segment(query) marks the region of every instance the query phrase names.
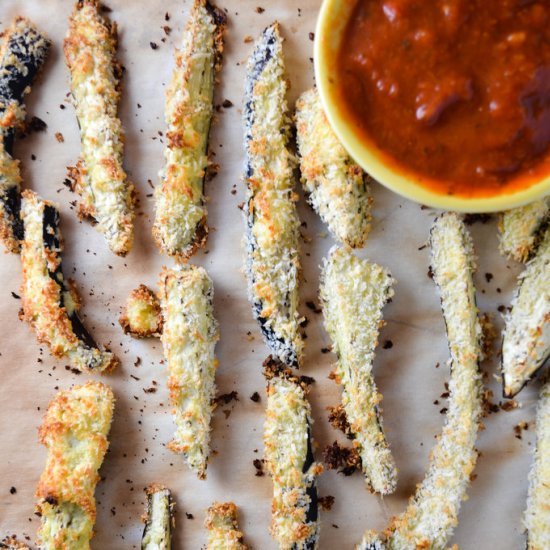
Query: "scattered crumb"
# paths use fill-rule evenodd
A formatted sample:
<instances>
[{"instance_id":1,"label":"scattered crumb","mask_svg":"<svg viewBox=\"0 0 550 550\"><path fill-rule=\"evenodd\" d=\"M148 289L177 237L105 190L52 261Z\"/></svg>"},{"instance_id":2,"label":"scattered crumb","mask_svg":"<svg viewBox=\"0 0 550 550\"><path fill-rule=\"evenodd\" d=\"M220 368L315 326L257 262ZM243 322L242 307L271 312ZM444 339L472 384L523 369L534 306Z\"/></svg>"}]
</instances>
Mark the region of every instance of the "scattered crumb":
<instances>
[{"instance_id":1,"label":"scattered crumb","mask_svg":"<svg viewBox=\"0 0 550 550\"><path fill-rule=\"evenodd\" d=\"M228 393L217 396L214 400L214 403L218 405L222 405L220 404L226 405L233 401L239 401L238 397L238 393L237 391L233 391Z\"/></svg>"},{"instance_id":2,"label":"scattered crumb","mask_svg":"<svg viewBox=\"0 0 550 550\"><path fill-rule=\"evenodd\" d=\"M260 402L261 400L260 394L256 391L250 396L250 398L251 400L256 403Z\"/></svg>"},{"instance_id":3,"label":"scattered crumb","mask_svg":"<svg viewBox=\"0 0 550 550\"><path fill-rule=\"evenodd\" d=\"M64 137L62 133L60 132L56 132L55 135L56 140L60 143L64 143Z\"/></svg>"},{"instance_id":4,"label":"scattered crumb","mask_svg":"<svg viewBox=\"0 0 550 550\"><path fill-rule=\"evenodd\" d=\"M335 441L332 445L328 445L323 451L323 460L329 469L336 470L346 476L352 475L356 470L360 470L361 466L361 459L356 449L349 447L345 447L340 445Z\"/></svg>"},{"instance_id":5,"label":"scattered crumb","mask_svg":"<svg viewBox=\"0 0 550 550\"><path fill-rule=\"evenodd\" d=\"M265 474L263 468L263 460L259 459L254 459L253 462L254 467L256 470L255 476L259 477L263 477Z\"/></svg>"},{"instance_id":6,"label":"scattered crumb","mask_svg":"<svg viewBox=\"0 0 550 550\"><path fill-rule=\"evenodd\" d=\"M318 497L318 502L322 509L322 510L326 511L330 511L335 501L335 497L331 495L329 495L322 497Z\"/></svg>"}]
</instances>

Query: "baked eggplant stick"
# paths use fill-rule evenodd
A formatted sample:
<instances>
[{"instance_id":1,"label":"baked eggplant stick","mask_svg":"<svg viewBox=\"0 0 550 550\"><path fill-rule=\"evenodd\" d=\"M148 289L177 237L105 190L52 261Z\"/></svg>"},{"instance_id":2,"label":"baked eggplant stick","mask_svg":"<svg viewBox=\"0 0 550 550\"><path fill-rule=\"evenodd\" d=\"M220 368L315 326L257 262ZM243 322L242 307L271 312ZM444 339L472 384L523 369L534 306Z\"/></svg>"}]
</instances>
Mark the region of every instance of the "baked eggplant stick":
<instances>
[{"instance_id":1,"label":"baked eggplant stick","mask_svg":"<svg viewBox=\"0 0 550 550\"><path fill-rule=\"evenodd\" d=\"M316 482L317 477L323 470L322 466L314 461L311 428L312 423L310 406L306 397L308 387L304 381L295 375L279 361L270 356L264 363L264 374L267 380L267 405L264 432L265 458L266 467L273 481L272 519L270 533L277 542L281 550L312 550L317 548L320 529Z\"/></svg>"},{"instance_id":2,"label":"baked eggplant stick","mask_svg":"<svg viewBox=\"0 0 550 550\"><path fill-rule=\"evenodd\" d=\"M524 521L527 532L527 550L544 550L550 548L550 384L548 380L541 389L537 410L536 425L537 441L534 456L534 462L529 477L529 486L526 511Z\"/></svg>"},{"instance_id":3,"label":"baked eggplant stick","mask_svg":"<svg viewBox=\"0 0 550 550\"><path fill-rule=\"evenodd\" d=\"M117 255L124 256L129 252L133 245L135 189L128 179L123 167L124 133L117 113L120 94L121 67L116 59L117 37L115 23L110 24L100 13L100 4L98 0L79 0L70 18L68 33L64 42L64 52L71 79L71 90L80 130L81 144L81 156L76 166L68 170L73 189L81 196L78 213L81 218L89 218L95 223L98 230L105 238L111 250Z\"/></svg>"},{"instance_id":4,"label":"baked eggplant stick","mask_svg":"<svg viewBox=\"0 0 550 550\"><path fill-rule=\"evenodd\" d=\"M208 163L208 139L212 120L215 77L221 66L226 17L223 12L204 0L195 0L184 34L181 50L176 51L173 75L167 91L165 109L167 144L164 151L165 165L160 174L160 185L155 189L156 216L153 232L154 239L162 252L184 261L206 242L208 231L206 222L207 212L204 194L204 186Z\"/></svg>"},{"instance_id":5,"label":"baked eggplant stick","mask_svg":"<svg viewBox=\"0 0 550 550\"><path fill-rule=\"evenodd\" d=\"M93 339L84 327L78 315L80 304L75 289L63 277L61 254L63 247L59 226L59 212L53 203L41 199L33 192L26 190L22 194L21 216L24 230L24 237L21 247L21 256L23 279L21 290L22 298L22 319L28 322L34 330L39 342L47 344L53 356L66 358L74 368L84 372L99 372L110 371L118 365L118 360L111 352L100 350Z\"/></svg>"},{"instance_id":6,"label":"baked eggplant stick","mask_svg":"<svg viewBox=\"0 0 550 550\"><path fill-rule=\"evenodd\" d=\"M378 342L379 330L383 326L382 308L393 295L392 285L394 281L389 271L381 266L358 258L352 253L342 248L333 247L323 267L321 276L320 293L327 330L333 342L333 351L337 354L336 378L343 386L342 403L351 435L354 439L354 446L360 454L363 472L372 490L384 495L392 493L395 489L397 481L397 472L394 460L384 434L379 406L382 396L378 391L372 375L374 351Z\"/></svg>"},{"instance_id":7,"label":"baked eggplant stick","mask_svg":"<svg viewBox=\"0 0 550 550\"><path fill-rule=\"evenodd\" d=\"M21 178L18 160L13 158L14 139L16 131L22 128L25 120L24 96L30 92L33 83L46 58L50 45L50 41L36 29L31 22L22 17L17 17L10 27L2 33L0 47L0 236L8 252L18 253L20 248L20 241L23 237L23 230L20 218L20 210L21 198L20 194Z\"/></svg>"},{"instance_id":8,"label":"baked eggplant stick","mask_svg":"<svg viewBox=\"0 0 550 550\"><path fill-rule=\"evenodd\" d=\"M48 449L48 457L36 491L37 502L37 512L41 517L41 526L38 533L40 548L44 550L89 550L96 516L95 487L100 478L98 472L108 447L108 435L114 410L114 398L111 389L102 383L91 381L58 393L49 406L39 432L40 440Z\"/></svg>"},{"instance_id":9,"label":"baked eggplant stick","mask_svg":"<svg viewBox=\"0 0 550 550\"><path fill-rule=\"evenodd\" d=\"M304 190L308 197L308 201L328 227L333 236L342 243L354 248L364 247L371 225L371 207L372 199L366 174L351 158L332 130L322 107L317 91L312 89L302 93L296 104L296 117L297 143L300 159L301 179Z\"/></svg>"},{"instance_id":10,"label":"baked eggplant stick","mask_svg":"<svg viewBox=\"0 0 550 550\"><path fill-rule=\"evenodd\" d=\"M525 269L519 278L518 286L511 304L511 311L505 315L505 327L503 332L502 351L502 371L505 397L512 397L516 395L544 363L550 354L550 226L545 231L535 256L528 262Z\"/></svg>"},{"instance_id":11,"label":"baked eggplant stick","mask_svg":"<svg viewBox=\"0 0 550 550\"><path fill-rule=\"evenodd\" d=\"M160 484L153 483L145 489L147 497L147 510L145 520L145 525L141 545L141 550L170 550L172 532L175 527L175 504L172 498L170 490Z\"/></svg>"},{"instance_id":12,"label":"baked eggplant stick","mask_svg":"<svg viewBox=\"0 0 550 550\"><path fill-rule=\"evenodd\" d=\"M500 241L499 246L500 252L506 256L520 262L524 262L530 257L537 247L540 238L550 221L550 195L522 207L516 208L502 213L499 222Z\"/></svg>"},{"instance_id":13,"label":"baked eggplant stick","mask_svg":"<svg viewBox=\"0 0 550 550\"><path fill-rule=\"evenodd\" d=\"M167 445L172 451L183 454L190 468L195 471L200 479L206 478L207 463L210 451L210 425L214 406L213 401L215 394L215 373L218 363L214 351L216 343L219 338L218 325L213 314L213 283L204 268L191 265L184 265L173 269L164 268L160 275L159 288L159 295L164 323L161 339L169 373L168 380L172 410L176 426L174 439Z\"/></svg>"},{"instance_id":14,"label":"baked eggplant stick","mask_svg":"<svg viewBox=\"0 0 550 550\"><path fill-rule=\"evenodd\" d=\"M248 547L244 543L244 535L239 529L237 508L235 504L231 502L223 503L216 502L208 508L205 526L208 532L207 550L247 550Z\"/></svg>"},{"instance_id":15,"label":"baked eggplant stick","mask_svg":"<svg viewBox=\"0 0 550 550\"><path fill-rule=\"evenodd\" d=\"M300 266L298 242L299 232L299 221L295 204L297 196L294 190L293 157L288 148L290 121L287 111L286 95L288 84L285 75L282 46L283 42L277 22L263 30L248 61L244 107L245 149L245 179L247 186L247 194L244 208L246 258L245 269L248 281L249 299L265 340L272 353L288 366L299 367L302 359L303 341L299 330L300 318L297 310L299 301L298 284Z\"/></svg>"}]
</instances>

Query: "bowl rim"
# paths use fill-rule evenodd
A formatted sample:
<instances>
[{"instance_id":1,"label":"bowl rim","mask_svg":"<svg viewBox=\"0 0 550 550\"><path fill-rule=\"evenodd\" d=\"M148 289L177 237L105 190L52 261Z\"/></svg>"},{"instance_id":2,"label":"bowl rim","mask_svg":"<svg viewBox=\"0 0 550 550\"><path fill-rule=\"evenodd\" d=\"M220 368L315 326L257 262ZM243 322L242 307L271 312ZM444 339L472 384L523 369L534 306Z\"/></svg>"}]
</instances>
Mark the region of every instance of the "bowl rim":
<instances>
[{"instance_id":1,"label":"bowl rim","mask_svg":"<svg viewBox=\"0 0 550 550\"><path fill-rule=\"evenodd\" d=\"M503 211L530 203L550 193L550 174L527 188L510 193L487 197L474 197L470 198L446 195L434 192L411 179L405 174L394 170L372 151L372 147L361 140L337 105L334 97L330 66L332 61L330 42L335 40L333 33L344 28L347 20L343 23L340 16L345 8L351 10L350 6L360 0L323 0L316 24L314 46L314 68L316 84L322 104L330 124L339 139L352 158L371 176L378 182L398 194L415 202L437 208L472 213Z\"/></svg>"}]
</instances>

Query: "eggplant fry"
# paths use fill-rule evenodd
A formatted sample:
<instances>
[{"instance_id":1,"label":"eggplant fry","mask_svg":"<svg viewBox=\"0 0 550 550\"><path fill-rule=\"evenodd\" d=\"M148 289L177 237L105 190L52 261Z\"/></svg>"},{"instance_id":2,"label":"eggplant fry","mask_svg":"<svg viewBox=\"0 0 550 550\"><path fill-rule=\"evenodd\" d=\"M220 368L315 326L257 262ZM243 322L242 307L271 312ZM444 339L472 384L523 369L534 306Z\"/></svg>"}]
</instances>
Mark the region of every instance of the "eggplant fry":
<instances>
[{"instance_id":1,"label":"eggplant fry","mask_svg":"<svg viewBox=\"0 0 550 550\"><path fill-rule=\"evenodd\" d=\"M65 60L71 76L71 90L80 129L81 143L81 156L76 166L68 170L73 189L82 197L78 212L81 218L89 218L94 221L99 232L103 234L111 250L117 255L124 256L131 250L133 243L136 193L133 185L128 180L123 167L124 132L117 113L120 96L120 81L122 70L116 59L117 37L116 23L109 23L101 14L99 0L79 0L70 18L68 34L64 42Z\"/></svg>"},{"instance_id":2,"label":"eggplant fry","mask_svg":"<svg viewBox=\"0 0 550 550\"><path fill-rule=\"evenodd\" d=\"M21 178L18 160L13 158L13 148L16 131L23 127L26 114L23 101L26 94L30 93L31 87L47 56L50 46L50 41L34 27L30 21L22 17L17 17L9 28L2 33L0 47L0 236L8 252L17 253L20 248L20 241L23 237L23 230L20 215L21 198L20 194Z\"/></svg>"},{"instance_id":3,"label":"eggplant fry","mask_svg":"<svg viewBox=\"0 0 550 550\"><path fill-rule=\"evenodd\" d=\"M336 378L343 387L342 402L350 433L354 438L354 446L360 454L363 472L372 490L384 495L392 493L395 489L397 481L397 469L384 434L379 406L382 396L378 391L372 375L374 351L378 342L379 330L383 325L382 308L393 295L392 285L394 281L388 270L378 265L358 258L352 252L334 246L324 264L321 276L320 293L327 330L333 342L333 351L337 354Z\"/></svg>"},{"instance_id":4,"label":"eggplant fry","mask_svg":"<svg viewBox=\"0 0 550 550\"><path fill-rule=\"evenodd\" d=\"M541 390L537 410L536 426L537 434L537 441L533 465L529 477L529 487L526 511L524 521L527 532L527 550L544 550L550 548L550 381L547 381Z\"/></svg>"},{"instance_id":5,"label":"eggplant fry","mask_svg":"<svg viewBox=\"0 0 550 550\"><path fill-rule=\"evenodd\" d=\"M5 550L31 550L28 545L20 541L14 536L9 536L0 541L0 549Z\"/></svg>"},{"instance_id":6,"label":"eggplant fry","mask_svg":"<svg viewBox=\"0 0 550 550\"><path fill-rule=\"evenodd\" d=\"M298 198L294 190L294 159L288 147L290 127L286 97L288 85L285 75L282 44L278 23L274 23L263 31L248 61L243 120L245 132L245 179L247 186L246 202L243 210L245 217L246 272L248 281L249 299L265 340L272 353L288 366L299 367L302 361L303 341L299 330L300 318L297 310L299 301L298 284L300 265L298 239L299 221L295 203Z\"/></svg>"},{"instance_id":7,"label":"eggplant fry","mask_svg":"<svg viewBox=\"0 0 550 550\"><path fill-rule=\"evenodd\" d=\"M160 303L156 294L143 284L133 290L127 300L123 313L119 319L119 322L125 334L128 334L136 338L143 338L153 336L161 336L163 323Z\"/></svg>"},{"instance_id":8,"label":"eggplant fry","mask_svg":"<svg viewBox=\"0 0 550 550\"><path fill-rule=\"evenodd\" d=\"M101 372L113 370L119 362L112 352L100 350L93 339L84 327L78 315L80 301L73 286L65 281L62 270L61 257L63 246L59 226L59 212L53 203L41 199L33 192L26 190L22 193L21 217L24 229L24 239L21 246L21 256L23 279L21 290L22 296L22 312L21 319L27 321L35 331L39 342L47 344L54 356L67 358L73 367L84 372Z\"/></svg>"},{"instance_id":9,"label":"eggplant fry","mask_svg":"<svg viewBox=\"0 0 550 550\"><path fill-rule=\"evenodd\" d=\"M145 488L147 499L147 511L145 521L145 525L141 545L141 550L170 550L172 532L175 527L175 504L172 498L170 490L160 484L154 483Z\"/></svg>"},{"instance_id":10,"label":"eggplant fry","mask_svg":"<svg viewBox=\"0 0 550 550\"><path fill-rule=\"evenodd\" d=\"M267 469L273 480L272 520L270 530L271 534L278 543L280 550L313 550L317 548L320 529L316 482L316 478L323 470L322 466L314 461L311 428L312 423L310 406L306 398L307 388L306 382L297 377L279 361L270 356L264 363L264 374L267 380L267 405L264 432L265 460Z\"/></svg>"},{"instance_id":11,"label":"eggplant fry","mask_svg":"<svg viewBox=\"0 0 550 550\"><path fill-rule=\"evenodd\" d=\"M215 394L215 373L218 363L214 351L216 343L219 338L218 325L213 314L213 283L204 268L191 265L184 265L173 269L164 268L160 275L159 288L159 295L164 323L161 339L169 371L168 383L171 404L176 426L175 437L167 446L174 452L183 454L188 464L197 474L200 479L206 478L207 463L210 451L210 425L214 406L213 401Z\"/></svg>"},{"instance_id":12,"label":"eggplant fry","mask_svg":"<svg viewBox=\"0 0 550 550\"><path fill-rule=\"evenodd\" d=\"M516 395L544 363L550 354L550 226L545 232L535 255L527 264L525 269L519 278L517 290L511 304L512 309L505 317L505 327L503 332L502 353L502 371L505 397L512 397Z\"/></svg>"},{"instance_id":13,"label":"eggplant fry","mask_svg":"<svg viewBox=\"0 0 550 550\"><path fill-rule=\"evenodd\" d=\"M550 221L550 195L522 207L503 212L499 220L499 226L500 238L499 249L502 254L519 262L523 262L527 261L535 250L542 234Z\"/></svg>"},{"instance_id":14,"label":"eggplant fry","mask_svg":"<svg viewBox=\"0 0 550 550\"><path fill-rule=\"evenodd\" d=\"M98 472L108 447L108 436L114 408L114 397L110 388L100 382L89 382L58 393L49 406L39 432L40 440L48 449L48 458L36 492L38 513L41 517L41 526L38 533L40 547L46 550L89 549L96 517L95 488L100 478Z\"/></svg>"},{"instance_id":15,"label":"eggplant fry","mask_svg":"<svg viewBox=\"0 0 550 550\"><path fill-rule=\"evenodd\" d=\"M481 356L480 342L481 331L475 299L475 289L472 277L475 265L472 241L461 218L456 213L444 213L435 220L431 230L432 269L435 282L439 289L449 344L451 375L449 386L450 394L445 424L441 435L431 453L429 466L425 477L410 500L407 510L400 516L393 519L386 533L386 547L391 550L418 548L443 549L458 521L458 515L461 502L466 496L466 492L477 458L475 446L481 411L481 378L478 367Z\"/></svg>"},{"instance_id":16,"label":"eggplant fry","mask_svg":"<svg viewBox=\"0 0 550 550\"><path fill-rule=\"evenodd\" d=\"M360 248L364 246L371 226L371 208L372 200L366 174L351 158L332 130L322 107L317 91L312 89L302 93L296 104L297 145L300 156L301 180L310 204L327 225L330 231L337 240L353 248Z\"/></svg>"},{"instance_id":17,"label":"eggplant fry","mask_svg":"<svg viewBox=\"0 0 550 550\"><path fill-rule=\"evenodd\" d=\"M205 526L208 532L207 550L247 550L248 547L244 543L244 535L239 529L237 508L235 504L231 502L223 503L216 502L208 508Z\"/></svg>"},{"instance_id":18,"label":"eggplant fry","mask_svg":"<svg viewBox=\"0 0 550 550\"><path fill-rule=\"evenodd\" d=\"M208 140L212 119L215 76L221 67L226 14L205 0L195 0L189 18L183 38L182 49L175 54L175 67L166 97L165 115L167 127L166 133L167 145L164 151L165 165L160 174L160 185L155 189L156 217L152 235L161 251L180 260L185 260L206 243L208 232L206 221L207 213L204 194L204 187L208 163Z\"/></svg>"}]
</instances>

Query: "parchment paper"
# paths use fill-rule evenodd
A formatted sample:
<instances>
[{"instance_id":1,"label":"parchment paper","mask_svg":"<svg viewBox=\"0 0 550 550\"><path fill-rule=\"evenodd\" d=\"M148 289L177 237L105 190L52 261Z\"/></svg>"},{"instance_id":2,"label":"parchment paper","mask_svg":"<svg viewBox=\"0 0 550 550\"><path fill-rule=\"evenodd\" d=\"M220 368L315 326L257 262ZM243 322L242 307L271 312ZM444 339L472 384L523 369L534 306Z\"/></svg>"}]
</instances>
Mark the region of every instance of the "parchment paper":
<instances>
[{"instance_id":1,"label":"parchment paper","mask_svg":"<svg viewBox=\"0 0 550 550\"><path fill-rule=\"evenodd\" d=\"M141 195L135 248L125 260L114 256L94 228L77 220L72 203L76 198L63 184L67 165L74 164L79 153L79 137L73 107L67 102L68 78L61 51L71 0L1 0L0 13L2 28L17 14L27 15L55 42L49 60L28 101L28 112L48 122L47 132L34 134L17 143L16 154L22 161L25 186L60 204L65 242L64 265L66 276L74 277L84 301L85 322L99 342L110 345L121 357L122 368L102 379L113 386L117 399L108 455L101 470L103 480L97 488L98 512L93 548L107 550L139 547L145 486L153 481L165 483L174 491L178 507L174 548L198 549L205 544L204 511L215 500L234 500L240 509L240 524L252 549L276 548L268 533L272 485L269 477L256 477L252 461L262 456L262 432L265 395L261 364L268 353L253 319L241 271L243 222L238 206L243 200L241 111L245 61L253 46L247 36L256 37L265 26L278 18L286 38L285 53L291 84L290 103L313 82L311 33L320 1L223 0L220 5L228 10L229 22L223 68L216 96L217 105L228 98L235 106L220 109L210 142L220 171L208 186L210 235L207 247L191 260L206 267L215 283L215 312L221 326L217 382L220 394L236 390L240 401L217 409L213 429L213 454L206 481L198 481L180 458L165 448L172 434L161 345L157 340L134 341L123 335L116 320L129 291L142 282L154 288L162 265L172 261L160 256L151 238L153 203L150 195L162 163L164 90L172 69L174 45L178 44L191 0L108 1L120 30L120 59L126 68L121 114L126 133L126 166ZM400 471L397 493L383 500L369 493L361 474L346 478L331 471L319 479L319 493L336 497L332 511L322 513L321 549L353 548L366 528L383 529L391 515L400 513L425 471L430 450L442 426L448 351L436 288L427 276L428 250L422 248L435 212L402 199L378 185L374 186L374 227L363 255L389 267L398 282L393 302L384 309L385 321L375 364L375 378L382 392L385 428ZM1 260L0 357L0 534L17 533L34 539L39 520L33 515L34 491L45 460L45 449L37 442L37 427L56 390L87 380L87 375L74 375L37 343L28 326L18 321L20 276L19 257L6 254ZM488 416L477 445L482 454L452 542L464 549L523 548L522 519L534 438L534 414L538 381L520 393L521 408ZM317 301L319 264L333 242L325 228L302 198L298 211L304 223L302 312L308 318L305 372L316 379L311 395L318 460L325 445L343 437L327 423L326 406L339 403L340 389L327 378L336 357L320 351L330 343L319 316L305 306L305 301ZM497 306L508 305L520 266L498 257L495 220L471 227L480 261L476 278L480 310L493 313L499 332L502 325ZM497 359L483 365L487 383L499 401L501 390L496 380ZM523 420L530 424L519 441L512 428ZM263 398L258 404L248 398L257 390ZM57 142L55 132L62 132L64 143Z\"/></svg>"}]
</instances>

